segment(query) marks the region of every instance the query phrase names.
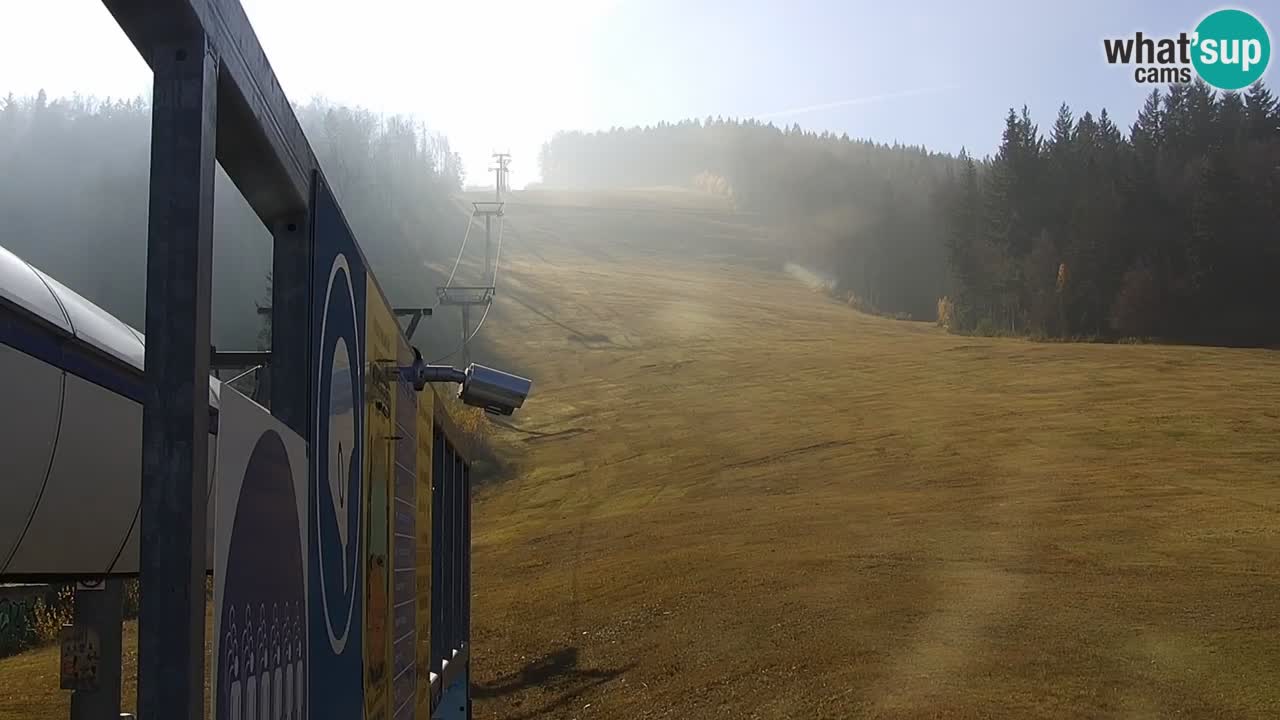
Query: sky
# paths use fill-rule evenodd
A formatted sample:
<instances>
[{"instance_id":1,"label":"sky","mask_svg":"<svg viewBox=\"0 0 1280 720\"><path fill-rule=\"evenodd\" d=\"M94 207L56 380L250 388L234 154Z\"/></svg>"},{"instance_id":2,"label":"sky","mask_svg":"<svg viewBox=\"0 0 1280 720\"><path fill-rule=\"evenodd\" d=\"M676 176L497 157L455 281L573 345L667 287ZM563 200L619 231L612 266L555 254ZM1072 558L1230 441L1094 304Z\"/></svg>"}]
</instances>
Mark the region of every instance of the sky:
<instances>
[{"instance_id":1,"label":"sky","mask_svg":"<svg viewBox=\"0 0 1280 720\"><path fill-rule=\"evenodd\" d=\"M950 152L966 147L978 157L995 151L1007 109L1026 105L1044 131L1063 101L1077 113L1106 107L1122 128L1131 123L1149 87L1133 81L1132 69L1105 63L1102 38L1131 36L1135 31L1164 36L1192 30L1201 17L1223 5L1185 0L1043 2L1039 0L891 0L285 0L241 0L288 97L297 102L316 96L389 114L411 114L447 136L463 158L468 184L491 184L490 152L512 152L512 186L538 181L537 152L556 130L592 130L709 116L746 117ZM98 0L42 0L35 2L0 2L0 26L9 30L0 48L0 93L111 96L146 95L150 85L149 70ZM1258 1L1232 6L1251 11L1267 25L1274 45L1280 25L1280 7ZM1277 86L1279 60L1271 62L1265 79Z\"/></svg>"}]
</instances>

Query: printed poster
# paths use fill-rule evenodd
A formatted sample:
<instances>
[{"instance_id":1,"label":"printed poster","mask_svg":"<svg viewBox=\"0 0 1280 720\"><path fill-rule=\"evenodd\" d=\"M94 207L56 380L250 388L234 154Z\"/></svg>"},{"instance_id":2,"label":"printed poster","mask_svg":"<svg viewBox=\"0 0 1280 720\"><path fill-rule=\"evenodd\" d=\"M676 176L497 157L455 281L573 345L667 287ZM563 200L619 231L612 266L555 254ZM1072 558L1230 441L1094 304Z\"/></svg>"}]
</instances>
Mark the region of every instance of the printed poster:
<instances>
[{"instance_id":1,"label":"printed poster","mask_svg":"<svg viewBox=\"0 0 1280 720\"><path fill-rule=\"evenodd\" d=\"M212 676L212 707L215 720L243 720L251 718L298 720L307 717L306 554L307 451L305 441L260 406L225 384L221 394L217 443L217 475L213 509L218 520L214 535L214 611Z\"/></svg>"}]
</instances>

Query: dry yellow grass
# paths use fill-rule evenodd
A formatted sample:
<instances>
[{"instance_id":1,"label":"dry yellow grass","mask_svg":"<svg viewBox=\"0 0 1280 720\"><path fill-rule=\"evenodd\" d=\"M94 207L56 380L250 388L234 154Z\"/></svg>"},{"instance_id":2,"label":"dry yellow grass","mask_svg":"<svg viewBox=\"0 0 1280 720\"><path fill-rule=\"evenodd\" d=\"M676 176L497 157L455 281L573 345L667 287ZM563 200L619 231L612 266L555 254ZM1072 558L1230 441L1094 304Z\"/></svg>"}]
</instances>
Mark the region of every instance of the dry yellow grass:
<instances>
[{"instance_id":1,"label":"dry yellow grass","mask_svg":"<svg viewBox=\"0 0 1280 720\"><path fill-rule=\"evenodd\" d=\"M59 689L59 649L57 645L50 645L7 658L0 658L0 720L59 720L69 717L71 692ZM122 712L136 711L137 684L137 621L131 620L124 622L122 640L123 672L122 693ZM209 709L209 676L208 659L211 648L212 614L206 607L206 717Z\"/></svg>"},{"instance_id":2,"label":"dry yellow grass","mask_svg":"<svg viewBox=\"0 0 1280 720\"><path fill-rule=\"evenodd\" d=\"M666 192L612 196L528 194L512 199L498 304L484 331L504 365L534 377L534 396L492 439L520 468L511 480L484 488L475 507L474 657L476 718L657 718L1274 717L1280 714L1280 652L1273 640L1280 618L1280 356L1269 352L1137 345L1080 345L953 337L932 326L863 316L781 274L774 241L722 205ZM0 718L58 717L54 703L14 707L14 683L43 684L57 666L31 655L0 661Z\"/></svg>"},{"instance_id":3,"label":"dry yellow grass","mask_svg":"<svg viewBox=\"0 0 1280 720\"><path fill-rule=\"evenodd\" d=\"M544 193L513 201L501 299L487 332L507 362L535 378L535 395L497 439L517 455L522 471L506 485L485 490L476 507L474 636L479 718L1086 717L1273 717L1280 713L1280 651L1271 640L1280 618L1280 356L1269 352L1175 347L1050 344L950 336L931 326L862 316L779 273L763 235L722 209L662 211L650 200L560 198Z\"/></svg>"}]
</instances>

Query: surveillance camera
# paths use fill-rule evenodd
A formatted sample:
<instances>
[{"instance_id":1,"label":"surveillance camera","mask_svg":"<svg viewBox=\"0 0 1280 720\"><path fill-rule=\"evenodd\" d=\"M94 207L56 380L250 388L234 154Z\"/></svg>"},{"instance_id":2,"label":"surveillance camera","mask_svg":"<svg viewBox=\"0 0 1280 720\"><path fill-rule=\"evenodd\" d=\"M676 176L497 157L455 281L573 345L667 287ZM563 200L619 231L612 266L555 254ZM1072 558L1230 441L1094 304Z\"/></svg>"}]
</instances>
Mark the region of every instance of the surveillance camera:
<instances>
[{"instance_id":1,"label":"surveillance camera","mask_svg":"<svg viewBox=\"0 0 1280 720\"><path fill-rule=\"evenodd\" d=\"M509 416L521 406L531 391L531 380L477 364L472 364L467 368L458 396L465 404L482 408L488 413Z\"/></svg>"},{"instance_id":2,"label":"surveillance camera","mask_svg":"<svg viewBox=\"0 0 1280 720\"><path fill-rule=\"evenodd\" d=\"M414 347L414 362L410 365L399 368L402 377L420 391L429 383L452 382L461 386L458 396L466 405L483 408L488 413L509 416L524 403L531 389L531 380L473 363L465 372L448 366L425 364L419 351Z\"/></svg>"}]
</instances>

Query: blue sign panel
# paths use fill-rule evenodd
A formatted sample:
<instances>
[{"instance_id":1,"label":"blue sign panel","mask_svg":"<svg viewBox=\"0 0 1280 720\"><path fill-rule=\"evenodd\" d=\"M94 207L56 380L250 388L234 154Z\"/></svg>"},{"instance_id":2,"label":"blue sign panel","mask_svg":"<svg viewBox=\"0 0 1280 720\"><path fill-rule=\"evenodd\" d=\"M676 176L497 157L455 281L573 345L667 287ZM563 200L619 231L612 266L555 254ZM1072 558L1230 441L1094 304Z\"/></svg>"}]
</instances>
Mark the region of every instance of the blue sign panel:
<instances>
[{"instance_id":1,"label":"blue sign panel","mask_svg":"<svg viewBox=\"0 0 1280 720\"><path fill-rule=\"evenodd\" d=\"M364 401L366 269L352 234L329 188L317 174L313 181L311 226L314 240L311 292L311 473L309 481L309 513L308 632L310 657L309 708L323 708L322 717L359 718L363 712L362 640L364 587L361 558L362 484L365 428Z\"/></svg>"}]
</instances>

